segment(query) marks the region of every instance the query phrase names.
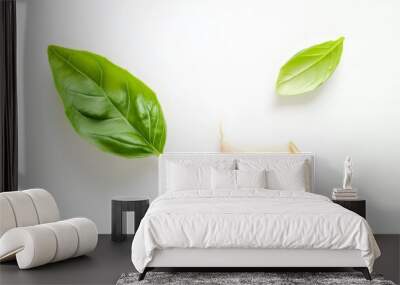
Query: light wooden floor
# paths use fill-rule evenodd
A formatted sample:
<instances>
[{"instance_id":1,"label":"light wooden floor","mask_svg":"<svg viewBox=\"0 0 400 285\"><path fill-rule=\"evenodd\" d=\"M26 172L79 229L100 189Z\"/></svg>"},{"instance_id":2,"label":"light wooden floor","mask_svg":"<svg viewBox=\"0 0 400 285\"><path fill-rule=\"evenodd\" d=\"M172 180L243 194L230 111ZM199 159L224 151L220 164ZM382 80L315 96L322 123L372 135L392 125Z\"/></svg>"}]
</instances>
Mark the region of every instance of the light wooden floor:
<instances>
[{"instance_id":1,"label":"light wooden floor","mask_svg":"<svg viewBox=\"0 0 400 285\"><path fill-rule=\"evenodd\" d=\"M15 262L11 262L0 264L0 285L17 284L115 284L121 274L125 272L132 272L134 269L130 259L130 254L131 238L121 243L115 243L111 241L109 235L100 235L98 245L96 250L88 256L85 256L28 270L19 270ZM399 284L400 276L400 235L375 235L382 252L382 257L377 260L375 266L375 272L384 274L385 278L393 281Z\"/></svg>"}]
</instances>

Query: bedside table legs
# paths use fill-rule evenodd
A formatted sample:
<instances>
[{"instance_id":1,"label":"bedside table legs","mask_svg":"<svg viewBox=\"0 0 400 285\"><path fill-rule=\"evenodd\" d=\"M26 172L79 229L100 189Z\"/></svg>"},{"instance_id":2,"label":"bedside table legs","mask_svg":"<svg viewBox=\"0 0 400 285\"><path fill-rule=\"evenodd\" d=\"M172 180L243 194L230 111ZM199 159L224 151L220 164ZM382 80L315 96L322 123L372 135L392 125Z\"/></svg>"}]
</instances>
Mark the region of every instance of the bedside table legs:
<instances>
[{"instance_id":1,"label":"bedside table legs","mask_svg":"<svg viewBox=\"0 0 400 285\"><path fill-rule=\"evenodd\" d=\"M122 204L113 202L112 205L112 241L122 241L126 239L126 213L122 208Z\"/></svg>"}]
</instances>

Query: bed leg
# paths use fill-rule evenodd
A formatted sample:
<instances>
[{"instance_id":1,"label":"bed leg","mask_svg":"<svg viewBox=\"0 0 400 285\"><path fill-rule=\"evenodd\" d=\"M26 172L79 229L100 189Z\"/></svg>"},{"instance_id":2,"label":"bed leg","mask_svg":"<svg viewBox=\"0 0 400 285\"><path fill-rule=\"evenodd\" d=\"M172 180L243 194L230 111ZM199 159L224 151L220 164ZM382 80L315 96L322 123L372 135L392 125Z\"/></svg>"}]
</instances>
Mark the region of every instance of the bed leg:
<instances>
[{"instance_id":1,"label":"bed leg","mask_svg":"<svg viewBox=\"0 0 400 285\"><path fill-rule=\"evenodd\" d=\"M366 280L372 280L371 276L367 267L358 267L353 269L356 269L354 270L360 271L362 272Z\"/></svg>"},{"instance_id":2,"label":"bed leg","mask_svg":"<svg viewBox=\"0 0 400 285\"><path fill-rule=\"evenodd\" d=\"M145 277L148 270L146 267L143 272L139 274L138 281L142 281Z\"/></svg>"}]
</instances>

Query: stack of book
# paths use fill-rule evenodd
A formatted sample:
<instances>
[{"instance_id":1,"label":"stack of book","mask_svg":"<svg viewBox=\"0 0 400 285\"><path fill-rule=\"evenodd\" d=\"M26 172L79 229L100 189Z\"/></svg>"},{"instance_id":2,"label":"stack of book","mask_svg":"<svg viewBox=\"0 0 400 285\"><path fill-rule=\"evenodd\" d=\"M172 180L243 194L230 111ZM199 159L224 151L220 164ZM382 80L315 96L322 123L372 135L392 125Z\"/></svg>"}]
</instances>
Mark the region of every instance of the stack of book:
<instances>
[{"instance_id":1,"label":"stack of book","mask_svg":"<svg viewBox=\"0 0 400 285\"><path fill-rule=\"evenodd\" d=\"M332 199L337 200L357 200L358 198L358 194L356 189L350 189L334 188L333 191L332 195Z\"/></svg>"}]
</instances>

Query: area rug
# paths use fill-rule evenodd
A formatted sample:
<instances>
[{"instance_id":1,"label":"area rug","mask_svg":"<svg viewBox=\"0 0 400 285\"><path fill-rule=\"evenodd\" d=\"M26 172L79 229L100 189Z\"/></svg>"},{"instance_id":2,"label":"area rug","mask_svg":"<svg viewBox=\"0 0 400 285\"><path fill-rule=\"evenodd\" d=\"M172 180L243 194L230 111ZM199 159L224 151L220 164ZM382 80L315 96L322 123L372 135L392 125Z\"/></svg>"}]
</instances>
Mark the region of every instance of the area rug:
<instances>
[{"instance_id":1,"label":"area rug","mask_svg":"<svg viewBox=\"0 0 400 285\"><path fill-rule=\"evenodd\" d=\"M195 284L230 285L242 284L246 285L249 284L286 285L309 284L348 285L352 284L395 285L392 281L386 280L380 275L373 275L373 281L366 280L360 272L321 272L317 273L305 272L219 272L148 272L144 280L138 282L138 273L132 273L122 274L115 285L142 285L153 284L162 285L167 284L174 285Z\"/></svg>"}]
</instances>

